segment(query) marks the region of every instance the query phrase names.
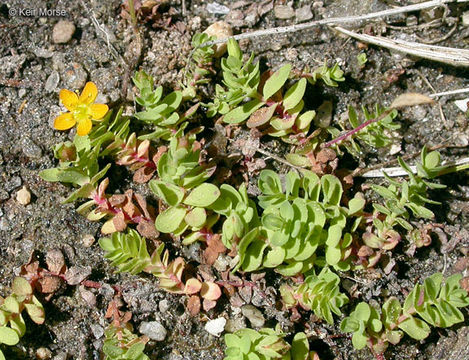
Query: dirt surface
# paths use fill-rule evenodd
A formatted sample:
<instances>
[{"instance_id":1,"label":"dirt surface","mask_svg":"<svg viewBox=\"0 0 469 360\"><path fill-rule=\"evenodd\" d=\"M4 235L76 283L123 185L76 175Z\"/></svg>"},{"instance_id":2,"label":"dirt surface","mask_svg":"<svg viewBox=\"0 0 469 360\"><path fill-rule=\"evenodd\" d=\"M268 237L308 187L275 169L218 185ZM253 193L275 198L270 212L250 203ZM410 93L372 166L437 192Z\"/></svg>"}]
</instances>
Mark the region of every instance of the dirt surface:
<instances>
[{"instance_id":1,"label":"dirt surface","mask_svg":"<svg viewBox=\"0 0 469 360\"><path fill-rule=\"evenodd\" d=\"M135 46L131 26L120 17L121 1L22 1L10 0L0 2L0 295L7 295L11 281L35 249L41 261L50 249L59 249L64 253L67 265L91 270L88 279L101 283L101 289L88 289L78 286L65 287L45 303L46 321L42 327L27 321L27 332L18 346L7 350L7 359L35 359L38 348L49 348L53 360L74 359L99 359L103 340L103 330L109 322L103 316L113 295L112 284L121 288L126 308L131 311L136 330L142 321L158 321L168 331L163 342L149 341L146 353L153 359L175 360L188 359L214 360L223 358L223 341L204 331L206 320L222 317L230 319L234 328L250 325L239 309L224 299L213 310L193 318L185 310L186 297L169 294L159 289L151 276L117 274L105 259L96 241L90 246L89 235L98 240L100 224L90 222L75 212L76 204L60 204L70 192L70 187L44 181L37 172L57 165L50 147L72 137L71 133L55 131L50 124L59 111L58 91L63 88L80 90L87 81L94 81L100 90L100 101L111 105L122 101L122 82L128 73L120 58L129 59ZM252 51L265 68L291 62L297 68L314 67L326 61L339 63L346 74L346 81L337 88L324 88L309 101L319 106L325 98L334 103L333 121L337 121L349 106L388 104L398 95L406 91L426 93L439 92L467 87L469 74L467 70L412 58L375 47L366 48L368 61L364 67L359 66L356 57L361 51L360 44L324 27L287 35L265 37L242 42L243 51ZM449 186L446 190L433 191L432 198L443 202L443 206L432 206L446 236L435 237L430 247L418 249L412 257L404 255L407 244L400 245L394 252L397 264L388 276L381 269L355 274L356 281L348 284L366 300L378 300L384 291L400 298L418 281L438 271L447 275L463 271L467 274L467 252L469 248L469 183L467 172L440 177L438 181ZM232 11L227 14L214 14L207 11L209 1L186 1L186 15L182 15L182 1L170 0L161 18L172 20L169 24L153 28L151 22L141 26L143 38L143 52L137 67L150 72L158 83L167 88L175 87L181 79L190 47L191 35L216 21L224 19L230 23L236 33L293 24L303 15L298 12L288 19L279 19L270 2L218 1ZM441 150L443 157L450 160L466 156L469 139L468 119L453 103L454 97L442 97L438 106L419 106L402 111L398 120L402 126L397 135L397 151L390 156L389 150L365 153L360 165L369 166L386 161L400 155L418 153L423 145L434 146L444 144L450 146ZM456 25L457 31L437 45L469 48L469 28L462 21L462 13L469 10L460 5L450 7L448 16L442 20L440 13L419 12L396 16L385 21L369 22L374 33L414 41L442 38ZM433 330L431 336L421 343L405 338L398 346L390 347L386 354L386 359L469 359L469 314L465 309L466 323L449 329ZM370 351L355 351L348 336L341 335L338 328L316 321L310 313L303 312L304 321L310 328L312 349L317 350L321 359L373 359ZM393 4L404 5L418 1L292 1L294 10L310 5L314 18L362 14L383 9ZM302 330L290 321L288 312L275 310L275 298L264 298L255 293L243 303L251 303L261 310L268 327L280 322L287 334ZM64 43L54 43L53 30L59 20L71 21L76 28L71 39ZM18 11L32 8L66 9L66 17L22 16ZM18 202L16 193L24 186L32 193L31 203L25 206ZM267 158L267 165L283 173L287 170L285 166ZM406 26L414 21L422 25L436 20L438 26L424 26L416 30ZM83 291L90 291L97 302L87 301ZM96 24L100 24L109 37L108 44ZM267 147L275 148L275 142L264 138ZM254 6L265 14L254 17ZM135 188L149 197L145 186ZM268 277L269 287L279 281ZM193 248L183 253L196 252L201 249ZM130 88L125 97L133 99ZM121 191L125 191L129 184L122 184ZM286 4L278 0L274 6Z\"/></svg>"}]
</instances>

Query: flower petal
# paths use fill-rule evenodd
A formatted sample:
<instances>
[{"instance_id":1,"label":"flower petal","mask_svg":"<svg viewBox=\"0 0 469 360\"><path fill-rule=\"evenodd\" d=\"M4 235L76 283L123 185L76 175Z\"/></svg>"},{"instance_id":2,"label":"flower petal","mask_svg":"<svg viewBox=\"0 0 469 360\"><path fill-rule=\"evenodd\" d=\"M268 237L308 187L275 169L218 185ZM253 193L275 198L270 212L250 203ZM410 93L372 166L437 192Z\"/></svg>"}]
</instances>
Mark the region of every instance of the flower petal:
<instances>
[{"instance_id":1,"label":"flower petal","mask_svg":"<svg viewBox=\"0 0 469 360\"><path fill-rule=\"evenodd\" d=\"M71 113L63 113L55 118L54 123L54 128L58 130L67 130L74 126L76 122Z\"/></svg>"},{"instance_id":2,"label":"flower petal","mask_svg":"<svg viewBox=\"0 0 469 360\"><path fill-rule=\"evenodd\" d=\"M77 134L80 136L84 136L88 135L91 130L92 126L92 123L90 119L88 118L89 119L85 119L78 122L77 130Z\"/></svg>"},{"instance_id":3,"label":"flower petal","mask_svg":"<svg viewBox=\"0 0 469 360\"><path fill-rule=\"evenodd\" d=\"M77 94L71 91L66 89L62 89L59 94L59 97L64 106L68 109L66 110L72 111L74 110L78 103L78 98Z\"/></svg>"},{"instance_id":4,"label":"flower petal","mask_svg":"<svg viewBox=\"0 0 469 360\"><path fill-rule=\"evenodd\" d=\"M94 102L97 96L98 92L97 86L92 82L87 82L79 98L79 103L88 105Z\"/></svg>"},{"instance_id":5,"label":"flower petal","mask_svg":"<svg viewBox=\"0 0 469 360\"><path fill-rule=\"evenodd\" d=\"M92 104L89 106L91 117L95 120L99 120L103 118L106 114L108 111L108 106L104 104Z\"/></svg>"}]
</instances>

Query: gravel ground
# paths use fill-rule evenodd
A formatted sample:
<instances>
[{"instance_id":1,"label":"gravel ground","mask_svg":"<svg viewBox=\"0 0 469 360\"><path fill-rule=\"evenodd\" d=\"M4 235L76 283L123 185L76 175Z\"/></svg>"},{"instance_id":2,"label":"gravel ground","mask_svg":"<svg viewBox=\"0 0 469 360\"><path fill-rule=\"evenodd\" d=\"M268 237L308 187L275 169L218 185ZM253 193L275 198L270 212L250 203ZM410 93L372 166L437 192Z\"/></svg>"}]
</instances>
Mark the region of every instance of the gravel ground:
<instances>
[{"instance_id":1,"label":"gravel ground","mask_svg":"<svg viewBox=\"0 0 469 360\"><path fill-rule=\"evenodd\" d=\"M50 147L72 137L69 133L55 131L51 124L60 109L58 95L60 88L81 89L87 81L95 81L101 93L99 101L112 105L122 100L122 82L127 74L120 58L129 58L134 48L132 28L119 16L121 1L40 1L0 0L0 260L0 295L7 295L11 281L34 250L41 261L50 249L61 249L68 265L92 270L88 278L102 284L101 289L88 289L78 286L65 287L45 304L46 320L44 327L27 322L27 332L17 347L9 350L7 359L35 359L39 348L48 348L53 359L99 359L104 329L108 322L104 317L107 305L113 295L111 285L120 285L126 308L132 312L134 325L143 332L149 329L158 333L146 348L151 359L189 359L214 360L223 358L223 341L203 330L207 320L222 317L229 319L233 328L251 324L240 308L223 301L213 310L194 318L185 311L185 298L159 290L153 277L118 274L110 267L96 241L100 237L99 224L90 222L75 212L76 204L60 204L71 191L65 185L43 181L38 175L39 171L57 165ZM245 51L253 51L264 66L273 68L288 61L301 70L306 65L315 67L326 60L339 63L346 74L346 82L333 89L328 88L311 100L312 104L329 98L334 104L333 120L337 121L349 105L389 104L398 95L406 91L426 93L437 92L467 87L469 71L462 68L455 68L394 53L375 47L366 49L368 61L364 68L358 65L356 57L362 50L360 44L324 27L287 35L258 38L240 43ZM208 7L213 2L187 1L186 15L182 17L182 1L170 0L162 19L172 18L171 25L160 28L161 22L155 21L142 25L143 51L138 66L152 74L158 83L167 88L178 86L190 48L191 35L222 18L233 26L235 33L292 24L314 18L360 14L380 10L391 4L405 5L416 1L353 0L276 2L218 1L224 7ZM467 172L444 176L440 179L449 189L436 192L434 198L443 202L437 213L436 222L442 224L448 240L434 238L432 246L417 251L413 257L397 255L397 267L388 276L380 269L361 275L357 290L368 300L376 298L384 286L391 294L399 295L403 289L410 289L416 281L438 271L445 271L445 275L468 269L469 229L469 185ZM362 164L369 166L403 155L419 152L422 146L451 145L441 151L447 160L468 156L468 120L452 101L456 98L445 97L440 100L442 115L438 106L418 106L404 110L399 117L401 142L393 155L388 150L365 154ZM434 330L429 338L420 343L406 339L386 353L386 359L469 359L469 323L467 319L465 324L449 329ZM323 359L372 359L370 352L353 350L349 337L341 336L338 327L316 322L304 312L304 320L316 335L311 343ZM415 21L422 25L438 18L442 14L422 12L394 17L392 23L402 29L387 28L384 22L373 22L374 32L411 41L441 38L453 27L451 18L437 27L426 27L417 31L405 27ZM244 303L252 303L261 311L267 326L280 322L287 332L300 331L289 319L288 313L276 309L255 294ZM437 45L469 48L469 27L461 22L464 6L452 7L449 16L459 21L456 32ZM65 10L66 16L44 17L24 12L44 8ZM25 206L18 201L17 192L24 186L31 194L31 202ZM105 41L94 20L104 28L110 39ZM266 161L281 172L285 170L282 164ZM128 99L133 99L129 88Z\"/></svg>"}]
</instances>

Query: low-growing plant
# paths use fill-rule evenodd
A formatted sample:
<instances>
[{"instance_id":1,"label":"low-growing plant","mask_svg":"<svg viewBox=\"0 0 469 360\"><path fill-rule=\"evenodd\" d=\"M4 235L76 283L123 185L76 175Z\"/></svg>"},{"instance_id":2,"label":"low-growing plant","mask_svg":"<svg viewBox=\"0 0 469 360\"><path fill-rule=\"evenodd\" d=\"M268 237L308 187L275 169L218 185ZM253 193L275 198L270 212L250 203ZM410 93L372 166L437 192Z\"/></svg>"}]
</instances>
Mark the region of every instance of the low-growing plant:
<instances>
[{"instance_id":1,"label":"low-growing plant","mask_svg":"<svg viewBox=\"0 0 469 360\"><path fill-rule=\"evenodd\" d=\"M183 258L179 257L172 261L169 261L169 254L168 250L164 250L164 244L159 245L150 257L148 251L145 239L138 234L135 230L129 230L128 233L114 233L111 237L99 239L99 243L101 247L105 252L105 258L111 260L111 264L118 267L119 271L137 274L143 271L151 274L158 278L160 288L172 293L191 295L199 294L206 302L205 307L209 306L208 302L215 302L221 295L220 287L216 283L209 281L201 281L194 277L190 277L186 278L184 272L186 264Z\"/></svg>"},{"instance_id":2,"label":"low-growing plant","mask_svg":"<svg viewBox=\"0 0 469 360\"><path fill-rule=\"evenodd\" d=\"M177 133L182 131L187 125L187 118L191 116L198 107L193 107L191 112L181 116L177 113L183 99L183 95L181 91L175 91L163 97L163 87L161 86L154 90L154 79L144 71L138 71L133 78L133 81L139 91L139 96L136 97L136 102L144 108L144 110L136 113L135 118L151 125L154 129L152 133L140 136L139 139L146 140L155 140L161 138L168 141Z\"/></svg>"},{"instance_id":3,"label":"low-growing plant","mask_svg":"<svg viewBox=\"0 0 469 360\"><path fill-rule=\"evenodd\" d=\"M21 337L26 333L26 325L22 313L25 309L33 322L37 324L42 324L45 320L45 313L42 305L33 293L33 289L27 280L21 277L17 277L13 280L12 287L12 292L8 297L4 298L0 297L0 344L4 344L10 346L16 345ZM5 360L5 357L0 347L0 359Z\"/></svg>"},{"instance_id":4,"label":"low-growing plant","mask_svg":"<svg viewBox=\"0 0 469 360\"><path fill-rule=\"evenodd\" d=\"M326 263L340 270L347 270L350 266L348 260L351 253L352 234L343 231L349 225L351 231L355 231L362 219L360 212L366 201L358 196L349 202L349 208L341 206L343 190L339 179L331 175L325 175L321 179L313 172L304 171L302 179L296 172L291 171L285 177L285 187L283 187L279 176L271 170L263 170L260 175L258 186L262 193L258 198L259 204L264 210L261 220L261 226L253 229L242 238L237 247L239 261L236 269L240 268L245 271L252 271L264 267L271 268L283 275L290 276L310 270L315 262ZM316 254L319 248L322 256L318 259ZM348 225L347 219L356 219Z\"/></svg>"},{"instance_id":5,"label":"low-growing plant","mask_svg":"<svg viewBox=\"0 0 469 360\"><path fill-rule=\"evenodd\" d=\"M213 211L226 217L222 227L222 235L221 239L224 245L230 249L250 230L260 224L256 206L253 200L248 198L246 186L244 182L237 190L228 184L222 184L220 187L220 195L218 198L210 207Z\"/></svg>"},{"instance_id":6,"label":"low-growing plant","mask_svg":"<svg viewBox=\"0 0 469 360\"><path fill-rule=\"evenodd\" d=\"M316 359L314 351L309 352L309 343L305 334L301 332L296 334L290 345L285 339L285 335L277 324L276 329L264 328L257 331L247 328L238 330L232 334L226 334L224 338L227 347L224 360L272 360L276 359L281 360L301 360Z\"/></svg>"},{"instance_id":7,"label":"low-growing plant","mask_svg":"<svg viewBox=\"0 0 469 360\"><path fill-rule=\"evenodd\" d=\"M366 345L378 356L382 356L389 343L394 344L399 343L404 333L417 340L422 340L429 336L431 330L429 325L436 327L449 327L465 320L462 313L458 308L469 306L469 297L466 290L462 289L459 283L462 277L460 274L452 275L444 281L442 273L437 273L425 279L423 285L417 284L406 298L403 305L394 297L389 298L383 305L381 309L377 309L364 302L359 303L351 314L341 322L341 331L353 333L352 340L353 346L357 349L363 349Z\"/></svg>"},{"instance_id":8,"label":"low-growing plant","mask_svg":"<svg viewBox=\"0 0 469 360\"><path fill-rule=\"evenodd\" d=\"M340 292L339 286L340 282L340 278L327 267L324 267L318 275L312 274L307 276L302 283L293 285L283 284L279 287L283 302L287 308L292 308L298 305L304 309L309 311L313 311L316 316L326 321L330 324L333 324L333 313L340 317L342 314L340 308L348 302L347 296Z\"/></svg>"},{"instance_id":9,"label":"low-growing plant","mask_svg":"<svg viewBox=\"0 0 469 360\"><path fill-rule=\"evenodd\" d=\"M106 315L109 318L113 317L113 320L104 333L105 337L102 349L105 356L104 360L149 360L150 358L143 352L146 344L150 339L146 336L138 336L134 334L132 324L129 322L131 318L131 313L120 311L115 300L113 300L109 305Z\"/></svg>"}]
</instances>

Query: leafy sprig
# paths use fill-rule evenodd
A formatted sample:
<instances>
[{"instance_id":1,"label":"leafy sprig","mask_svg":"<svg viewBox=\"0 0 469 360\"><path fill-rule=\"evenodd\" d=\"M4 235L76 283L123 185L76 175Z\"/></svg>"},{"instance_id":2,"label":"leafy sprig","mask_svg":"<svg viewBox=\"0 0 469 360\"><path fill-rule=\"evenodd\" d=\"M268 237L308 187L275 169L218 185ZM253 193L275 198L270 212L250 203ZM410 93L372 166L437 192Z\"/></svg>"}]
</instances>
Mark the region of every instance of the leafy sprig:
<instances>
[{"instance_id":1,"label":"leafy sprig","mask_svg":"<svg viewBox=\"0 0 469 360\"><path fill-rule=\"evenodd\" d=\"M21 337L26 333L26 325L22 314L25 309L31 320L37 324L42 324L45 320L45 313L42 305L33 293L33 289L27 280L21 277L17 277L13 280L12 287L12 292L8 297L4 298L0 297L0 344L4 344L10 346L16 345ZM5 356L0 348L0 359L5 360Z\"/></svg>"},{"instance_id":2,"label":"leafy sprig","mask_svg":"<svg viewBox=\"0 0 469 360\"><path fill-rule=\"evenodd\" d=\"M366 345L376 354L383 354L389 343L394 344L399 343L404 333L417 340L422 340L429 336L431 330L429 325L436 327L448 327L464 321L464 316L458 308L469 306L469 297L466 290L462 289L459 283L462 276L458 274L452 275L443 282L443 277L441 273L436 273L426 279L423 284L417 284L406 298L403 305L394 297L389 298L384 304L381 309L377 309L364 302L359 303L351 314L341 322L341 331L353 333L352 340L353 346L357 349L363 349Z\"/></svg>"}]
</instances>

